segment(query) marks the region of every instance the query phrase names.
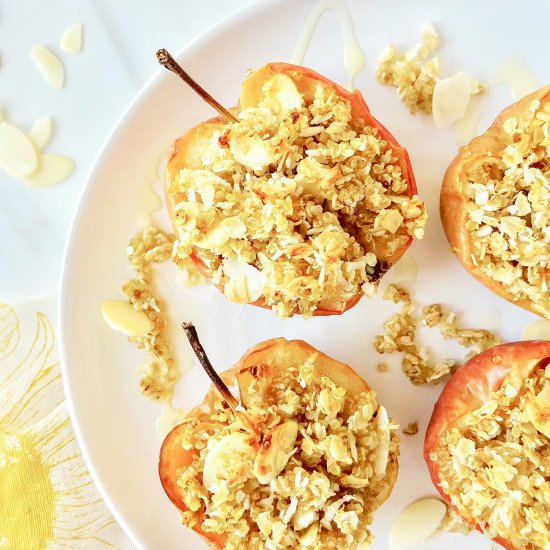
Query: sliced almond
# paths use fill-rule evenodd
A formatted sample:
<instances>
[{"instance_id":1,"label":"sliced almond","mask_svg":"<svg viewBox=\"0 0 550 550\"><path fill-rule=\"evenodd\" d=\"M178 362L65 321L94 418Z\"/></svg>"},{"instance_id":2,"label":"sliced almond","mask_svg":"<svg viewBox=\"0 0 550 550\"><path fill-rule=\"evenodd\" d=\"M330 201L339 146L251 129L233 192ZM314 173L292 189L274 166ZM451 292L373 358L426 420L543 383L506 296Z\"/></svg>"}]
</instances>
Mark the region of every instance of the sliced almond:
<instances>
[{"instance_id":1,"label":"sliced almond","mask_svg":"<svg viewBox=\"0 0 550 550\"><path fill-rule=\"evenodd\" d=\"M522 332L522 340L550 340L550 321L541 319L536 321L532 322L525 326Z\"/></svg>"},{"instance_id":2,"label":"sliced almond","mask_svg":"<svg viewBox=\"0 0 550 550\"><path fill-rule=\"evenodd\" d=\"M330 389L326 388L319 393L318 404L319 407L326 415L335 417L340 411L344 404L345 396L336 396L334 392Z\"/></svg>"},{"instance_id":3,"label":"sliced almond","mask_svg":"<svg viewBox=\"0 0 550 550\"><path fill-rule=\"evenodd\" d=\"M265 276L255 266L229 259L225 259L222 264L224 273L229 279L224 288L224 293L229 300L238 303L251 303L259 299L262 295L265 284Z\"/></svg>"},{"instance_id":4,"label":"sliced almond","mask_svg":"<svg viewBox=\"0 0 550 550\"><path fill-rule=\"evenodd\" d=\"M381 476L385 474L389 459L390 439L389 424L390 424L388 415L386 409L382 406L380 406L376 417L377 425L377 429L379 437L379 441L375 451L375 461L374 468L376 476Z\"/></svg>"},{"instance_id":5,"label":"sliced almond","mask_svg":"<svg viewBox=\"0 0 550 550\"><path fill-rule=\"evenodd\" d=\"M62 182L70 176L74 170L74 164L72 160L63 156L52 154L41 154L38 159L38 166L35 172L30 176L25 178L25 182L31 186L36 187L45 187Z\"/></svg>"},{"instance_id":6,"label":"sliced almond","mask_svg":"<svg viewBox=\"0 0 550 550\"><path fill-rule=\"evenodd\" d=\"M67 52L72 53L80 53L82 46L82 23L75 23L65 31L60 42L61 49Z\"/></svg>"},{"instance_id":7,"label":"sliced almond","mask_svg":"<svg viewBox=\"0 0 550 550\"><path fill-rule=\"evenodd\" d=\"M388 277L392 283L409 283L415 281L417 276L417 265L412 255L406 254L397 261L388 274Z\"/></svg>"},{"instance_id":8,"label":"sliced almond","mask_svg":"<svg viewBox=\"0 0 550 550\"><path fill-rule=\"evenodd\" d=\"M460 72L455 75L446 79L441 80L437 79L434 89L432 107L433 116L436 126L441 127L448 126L464 117L470 98L472 91L471 79L464 72Z\"/></svg>"},{"instance_id":9,"label":"sliced almond","mask_svg":"<svg viewBox=\"0 0 550 550\"><path fill-rule=\"evenodd\" d=\"M446 505L441 501L432 497L419 500L404 509L395 521L392 527L390 538L390 544L391 550L403 550L422 543L436 532L446 513Z\"/></svg>"},{"instance_id":10,"label":"sliced almond","mask_svg":"<svg viewBox=\"0 0 550 550\"><path fill-rule=\"evenodd\" d=\"M64 78L64 67L62 61L48 49L41 45L36 45L31 50L30 55L40 73L49 84L58 89L63 88Z\"/></svg>"},{"instance_id":11,"label":"sliced almond","mask_svg":"<svg viewBox=\"0 0 550 550\"><path fill-rule=\"evenodd\" d=\"M36 120L29 134L29 138L33 144L36 149L40 150L44 148L50 141L53 134L53 122L50 116L46 116Z\"/></svg>"},{"instance_id":12,"label":"sliced almond","mask_svg":"<svg viewBox=\"0 0 550 550\"><path fill-rule=\"evenodd\" d=\"M329 189L335 185L330 182L339 176L338 168L328 168L313 158L307 157L298 162L297 169L296 183L302 187L304 194L310 194L322 201L323 199L323 189Z\"/></svg>"},{"instance_id":13,"label":"sliced almond","mask_svg":"<svg viewBox=\"0 0 550 550\"><path fill-rule=\"evenodd\" d=\"M230 149L236 161L241 164L253 170L262 170L270 164L275 162L276 158L271 149L269 142L262 140L260 136L254 135L252 136L237 136L230 140Z\"/></svg>"},{"instance_id":14,"label":"sliced almond","mask_svg":"<svg viewBox=\"0 0 550 550\"><path fill-rule=\"evenodd\" d=\"M550 438L550 403L536 395L531 401L529 401L526 406L526 413L529 420L533 425L537 431Z\"/></svg>"},{"instance_id":15,"label":"sliced almond","mask_svg":"<svg viewBox=\"0 0 550 550\"><path fill-rule=\"evenodd\" d=\"M143 311L135 310L128 302L120 300L107 300L102 303L101 308L102 314L105 321L112 329L122 332L128 336L145 336L152 328L152 323Z\"/></svg>"},{"instance_id":16,"label":"sliced almond","mask_svg":"<svg viewBox=\"0 0 550 550\"><path fill-rule=\"evenodd\" d=\"M298 423L293 420L289 420L273 428L265 437L264 441L259 450L254 462L254 474L261 484L267 484L272 480L276 478L285 467L290 457L295 444L298 432Z\"/></svg>"},{"instance_id":17,"label":"sliced almond","mask_svg":"<svg viewBox=\"0 0 550 550\"><path fill-rule=\"evenodd\" d=\"M264 93L264 99L263 104L271 110L276 115L280 115L281 118L286 113L291 111L300 110L303 104L303 99L294 82L291 78L283 74L276 74L264 84L262 90Z\"/></svg>"},{"instance_id":18,"label":"sliced almond","mask_svg":"<svg viewBox=\"0 0 550 550\"><path fill-rule=\"evenodd\" d=\"M220 479L228 479L232 476L237 476L244 473L244 469L251 465L255 452L250 435L242 433L231 433L221 438L208 452L205 459L203 471L203 485L211 492L215 492L218 486Z\"/></svg>"},{"instance_id":19,"label":"sliced almond","mask_svg":"<svg viewBox=\"0 0 550 550\"><path fill-rule=\"evenodd\" d=\"M10 176L20 179L28 177L36 170L37 164L37 155L32 143L26 135L16 127L6 122L0 122L0 167L4 169Z\"/></svg>"},{"instance_id":20,"label":"sliced almond","mask_svg":"<svg viewBox=\"0 0 550 550\"><path fill-rule=\"evenodd\" d=\"M210 250L222 247L229 239L231 237L225 227L220 222L209 229L207 233L199 239L194 242L195 246L206 249Z\"/></svg>"}]
</instances>

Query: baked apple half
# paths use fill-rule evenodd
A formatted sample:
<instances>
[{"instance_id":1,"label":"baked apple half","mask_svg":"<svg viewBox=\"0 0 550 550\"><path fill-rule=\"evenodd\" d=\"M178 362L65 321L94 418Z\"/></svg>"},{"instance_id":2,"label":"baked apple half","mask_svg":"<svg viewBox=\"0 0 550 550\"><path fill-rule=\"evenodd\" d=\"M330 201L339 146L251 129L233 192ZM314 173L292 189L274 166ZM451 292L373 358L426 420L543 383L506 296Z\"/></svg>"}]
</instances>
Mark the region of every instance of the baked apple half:
<instances>
[{"instance_id":1,"label":"baked apple half","mask_svg":"<svg viewBox=\"0 0 550 550\"><path fill-rule=\"evenodd\" d=\"M442 496L463 518L485 534L509 550L534 550L548 548L550 543L550 341L525 341L495 346L470 359L448 382L436 404L425 438L424 454L433 483Z\"/></svg>"},{"instance_id":2,"label":"baked apple half","mask_svg":"<svg viewBox=\"0 0 550 550\"><path fill-rule=\"evenodd\" d=\"M191 410L182 423L171 431L162 445L159 464L160 479L167 495L182 514L183 523L200 534L212 548L355 548L359 544L368 544L372 538L369 528L375 511L389 496L397 476L398 437L385 409L378 403L375 393L352 368L329 357L302 341L277 338L260 343L249 350L233 368L221 374L222 380L230 387L238 388L246 422L230 410L214 386L210 389L201 405Z\"/></svg>"},{"instance_id":3,"label":"baked apple half","mask_svg":"<svg viewBox=\"0 0 550 550\"><path fill-rule=\"evenodd\" d=\"M182 267L191 259L199 270L231 300L273 309L280 317L340 314L356 304L363 294L372 295L381 276L405 251L414 237L421 237L425 221L425 208L419 198L408 154L388 131L373 117L359 91L351 93L310 69L284 63L271 63L249 74L243 84L238 106L230 111L237 117L237 123L217 117L193 127L174 143L167 164L165 190L166 203L177 238L172 259Z\"/></svg>"},{"instance_id":4,"label":"baked apple half","mask_svg":"<svg viewBox=\"0 0 550 550\"><path fill-rule=\"evenodd\" d=\"M498 295L526 309L550 319L550 119L550 86L546 86L505 109L486 132L461 149L447 170L442 184L440 209L443 226L452 249L467 271Z\"/></svg>"}]
</instances>

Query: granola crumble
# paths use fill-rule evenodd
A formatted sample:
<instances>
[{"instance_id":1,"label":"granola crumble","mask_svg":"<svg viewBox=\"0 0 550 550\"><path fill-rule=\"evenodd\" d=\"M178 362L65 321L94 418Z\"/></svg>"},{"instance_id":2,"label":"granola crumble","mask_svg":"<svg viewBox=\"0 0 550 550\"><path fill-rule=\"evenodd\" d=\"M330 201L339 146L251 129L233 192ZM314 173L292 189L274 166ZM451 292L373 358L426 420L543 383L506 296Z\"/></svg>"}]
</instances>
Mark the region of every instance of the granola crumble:
<instances>
[{"instance_id":1,"label":"granola crumble","mask_svg":"<svg viewBox=\"0 0 550 550\"><path fill-rule=\"evenodd\" d=\"M483 329L466 329L460 328L455 324L456 314L452 312L445 312L440 304L432 304L422 308L423 317L422 318L424 324L431 328L437 326L442 336L446 339L450 339L454 340L464 347L470 350L465 358L468 359L495 345L502 343L500 339L487 330Z\"/></svg>"},{"instance_id":2,"label":"granola crumble","mask_svg":"<svg viewBox=\"0 0 550 550\"><path fill-rule=\"evenodd\" d=\"M439 484L463 516L480 526L484 533L491 538L502 537L517 549L547 548L550 542L550 482L547 475L550 470L550 433L547 418L545 434L534 424L529 408L544 395L543 405L550 411L550 366L545 369L539 369L518 388L508 383L492 394L492 398L462 420L459 427L454 427L443 434L438 448L431 453L430 458L437 463L439 474Z\"/></svg>"},{"instance_id":3,"label":"granola crumble","mask_svg":"<svg viewBox=\"0 0 550 550\"><path fill-rule=\"evenodd\" d=\"M133 336L128 339L147 352L149 358L140 369L140 378L138 385L140 392L152 399L161 399L169 396L178 377L178 372L172 354L165 330L167 322L162 301L153 293L153 274L152 265L170 259L174 241L174 236L152 226L147 226L133 237L130 242L127 251L129 263L136 272L137 278L128 280L123 283L121 289L134 309L144 312L152 324L152 328L145 336Z\"/></svg>"},{"instance_id":4,"label":"granola crumble","mask_svg":"<svg viewBox=\"0 0 550 550\"><path fill-rule=\"evenodd\" d=\"M387 285L383 298L401 305L401 309L396 313L390 316L384 323L384 333L375 337L373 345L379 354L399 352L403 353L402 366L404 372L412 383L416 385L425 383L438 384L442 377L453 373L458 366L455 360L448 359L435 361L430 359L425 349L419 348L416 342L416 333L418 326L418 319L415 313L416 307L407 291L396 285ZM454 340L464 347L469 348L468 358L500 342L498 338L488 331L481 329L462 329L455 325L455 313L446 313L439 304L433 304L423 308L423 321L426 326L431 327L438 326L440 331L444 338Z\"/></svg>"},{"instance_id":5,"label":"granola crumble","mask_svg":"<svg viewBox=\"0 0 550 550\"><path fill-rule=\"evenodd\" d=\"M258 386L248 387L247 413L257 420L262 434L298 419L299 423L295 435L268 483L260 483L254 465L254 453L245 447L241 448L239 460L234 460L234 454L220 457L223 468L217 468L217 478L209 474L208 456L237 438L245 437L242 423L223 407L221 396L214 404L215 416L184 419L183 448L198 450L197 458L181 472L177 481L179 491L188 511L183 514L183 522L191 528L199 523L204 532L221 534L227 538L224 547L229 549L324 548L340 547L353 548L364 547L373 539L369 527L387 485L386 471L398 452L397 426L389 421L385 409L379 405L373 391L352 395L326 377L316 375L314 359L291 367L274 379L270 390L263 399L258 397ZM382 468L380 462L380 448L384 451ZM205 474L208 479L209 489L204 486Z\"/></svg>"}]
</instances>

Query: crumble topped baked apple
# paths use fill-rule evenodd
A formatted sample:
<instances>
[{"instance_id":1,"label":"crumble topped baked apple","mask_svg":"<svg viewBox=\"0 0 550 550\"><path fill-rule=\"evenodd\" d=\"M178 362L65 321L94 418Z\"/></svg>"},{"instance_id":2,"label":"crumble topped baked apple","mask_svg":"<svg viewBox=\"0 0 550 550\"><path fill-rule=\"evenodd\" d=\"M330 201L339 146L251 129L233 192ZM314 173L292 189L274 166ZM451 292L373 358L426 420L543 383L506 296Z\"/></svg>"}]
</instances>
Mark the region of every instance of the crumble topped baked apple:
<instances>
[{"instance_id":1,"label":"crumble topped baked apple","mask_svg":"<svg viewBox=\"0 0 550 550\"><path fill-rule=\"evenodd\" d=\"M166 202L177 237L173 255L174 263L184 266L190 257L202 273L233 302L253 304L273 309L280 317L341 314L355 304L363 294L372 295L381 276L405 251L414 237L421 237L425 220L424 205L417 195L416 185L407 153L372 115L359 92L350 93L310 69L284 63L271 63L250 74L243 83L239 106L231 111L237 118L236 122L217 117L193 127L175 142L167 165L165 190Z\"/></svg>"},{"instance_id":2,"label":"crumble topped baked apple","mask_svg":"<svg viewBox=\"0 0 550 550\"><path fill-rule=\"evenodd\" d=\"M505 109L486 132L463 147L446 172L441 191L441 219L452 250L466 269L492 291L504 298L543 317L550 318L550 118L550 86L546 86Z\"/></svg>"},{"instance_id":3,"label":"crumble topped baked apple","mask_svg":"<svg viewBox=\"0 0 550 550\"><path fill-rule=\"evenodd\" d=\"M375 393L361 377L350 367L331 358L302 341L279 338L260 343L248 351L236 366L220 376L229 387L237 386L247 421L229 409L216 389L212 387L201 405L191 410L182 424L173 429L162 444L159 467L162 484L171 501L181 510L183 523L201 535L212 548L246 549L305 548L358 548L373 540L369 528L375 511L389 496L397 476L398 436L385 408L378 403Z\"/></svg>"},{"instance_id":4,"label":"crumble topped baked apple","mask_svg":"<svg viewBox=\"0 0 550 550\"><path fill-rule=\"evenodd\" d=\"M463 518L509 550L532 550L548 548L550 544L550 341L526 341L495 346L468 361L448 382L435 406L425 439L424 455L434 484L443 497Z\"/></svg>"}]
</instances>

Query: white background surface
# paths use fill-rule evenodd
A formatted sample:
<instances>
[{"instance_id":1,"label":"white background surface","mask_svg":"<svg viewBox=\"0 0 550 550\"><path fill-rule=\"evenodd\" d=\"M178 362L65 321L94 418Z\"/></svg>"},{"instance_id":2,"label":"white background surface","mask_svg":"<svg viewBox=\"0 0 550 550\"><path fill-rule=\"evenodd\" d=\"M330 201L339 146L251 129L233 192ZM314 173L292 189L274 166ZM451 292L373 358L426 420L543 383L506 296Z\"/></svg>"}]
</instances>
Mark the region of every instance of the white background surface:
<instances>
[{"instance_id":1,"label":"white background surface","mask_svg":"<svg viewBox=\"0 0 550 550\"><path fill-rule=\"evenodd\" d=\"M64 244L78 199L94 159L108 134L122 113L145 82L159 69L154 54L160 46L176 52L207 28L247 4L251 0L47 0L0 0L0 106L4 107L6 119L29 131L36 118L51 114L55 124L55 135L47 151L68 156L75 161L76 169L71 178L52 188L32 189L11 178L0 170L0 300L52 291L58 288ZM65 63L66 85L62 90L56 90L44 81L29 57L29 50L38 43L51 48ZM81 54L69 54L59 49L59 42L65 29L77 21L84 25L84 45Z\"/></svg>"}]
</instances>

